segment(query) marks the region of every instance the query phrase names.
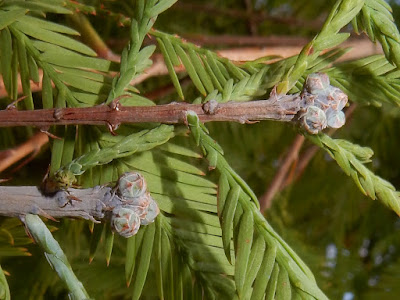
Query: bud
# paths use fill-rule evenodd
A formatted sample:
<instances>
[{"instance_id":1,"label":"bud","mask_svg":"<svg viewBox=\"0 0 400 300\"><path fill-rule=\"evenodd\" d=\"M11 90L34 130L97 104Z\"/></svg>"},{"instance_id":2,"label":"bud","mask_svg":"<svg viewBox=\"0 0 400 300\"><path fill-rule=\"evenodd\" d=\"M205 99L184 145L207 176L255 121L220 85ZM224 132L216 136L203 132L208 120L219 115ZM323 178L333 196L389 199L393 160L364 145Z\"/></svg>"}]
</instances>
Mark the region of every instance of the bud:
<instances>
[{"instance_id":1,"label":"bud","mask_svg":"<svg viewBox=\"0 0 400 300\"><path fill-rule=\"evenodd\" d=\"M304 127L308 132L312 134L316 134L326 128L327 124L326 116L323 110L315 106L309 106L306 111L302 117L302 122Z\"/></svg>"},{"instance_id":2,"label":"bud","mask_svg":"<svg viewBox=\"0 0 400 300\"><path fill-rule=\"evenodd\" d=\"M152 199L149 193L147 191L142 197L138 198L134 198L132 202L125 202L127 203L123 205L129 207L138 215L140 219L144 219L146 216L149 208L150 202L151 204Z\"/></svg>"},{"instance_id":3,"label":"bud","mask_svg":"<svg viewBox=\"0 0 400 300\"><path fill-rule=\"evenodd\" d=\"M327 121L327 126L333 128L338 128L342 127L345 123L345 114L341 111L336 111L330 110L326 113Z\"/></svg>"},{"instance_id":4,"label":"bud","mask_svg":"<svg viewBox=\"0 0 400 300\"><path fill-rule=\"evenodd\" d=\"M122 175L119 180L118 184L118 188L120 195L122 198L126 198L126 200L136 198L143 196L146 192L147 186L144 178L141 174L134 172L127 172Z\"/></svg>"},{"instance_id":5,"label":"bud","mask_svg":"<svg viewBox=\"0 0 400 300\"><path fill-rule=\"evenodd\" d=\"M316 95L323 93L330 86L330 82L329 77L327 74L323 73L313 73L309 75L308 74L305 85L306 90L310 93Z\"/></svg>"},{"instance_id":6,"label":"bud","mask_svg":"<svg viewBox=\"0 0 400 300\"><path fill-rule=\"evenodd\" d=\"M348 101L348 96L341 90L338 88L333 86L329 89L327 97L331 102L331 107L336 110L340 111L344 108Z\"/></svg>"},{"instance_id":7,"label":"bud","mask_svg":"<svg viewBox=\"0 0 400 300\"><path fill-rule=\"evenodd\" d=\"M146 218L141 219L141 225L147 225L153 222L159 213L160 212L157 203L150 197L151 200L149 204L147 213L145 217Z\"/></svg>"},{"instance_id":8,"label":"bud","mask_svg":"<svg viewBox=\"0 0 400 300\"><path fill-rule=\"evenodd\" d=\"M128 238L136 234L140 227L140 219L138 215L133 210L128 207L118 207L113 210L113 214L111 224L114 230L119 234L124 237Z\"/></svg>"}]
</instances>

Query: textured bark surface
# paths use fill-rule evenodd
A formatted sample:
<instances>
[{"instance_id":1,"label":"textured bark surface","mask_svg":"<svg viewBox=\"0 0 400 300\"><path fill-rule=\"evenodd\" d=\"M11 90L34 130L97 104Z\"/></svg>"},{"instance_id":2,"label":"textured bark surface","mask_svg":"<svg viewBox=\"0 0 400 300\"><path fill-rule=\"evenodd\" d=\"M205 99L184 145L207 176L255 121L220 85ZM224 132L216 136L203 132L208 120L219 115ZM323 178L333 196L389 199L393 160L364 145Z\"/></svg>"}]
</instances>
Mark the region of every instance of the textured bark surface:
<instances>
[{"instance_id":1,"label":"textured bark surface","mask_svg":"<svg viewBox=\"0 0 400 300\"><path fill-rule=\"evenodd\" d=\"M114 103L110 106L105 105L83 108L69 108L47 109L28 111L19 111L14 109L4 110L0 111L0 127L25 126L35 126L41 128L45 128L51 125L77 125L81 124L94 125L111 125L116 126L123 123L132 123L157 122L170 124L185 123L186 111L194 111L202 122L219 121L231 121L243 123L262 120L291 121L300 109L300 97L297 93L293 95L287 95L273 96L268 100L264 100L244 102L236 102L232 101L225 103L218 103L212 100L204 104L174 103L165 105L125 107Z\"/></svg>"},{"instance_id":2,"label":"textured bark surface","mask_svg":"<svg viewBox=\"0 0 400 300\"><path fill-rule=\"evenodd\" d=\"M112 211L114 207L120 204L118 198L113 196L111 187L103 187L97 186L93 188L83 189L69 189L65 191L59 191L52 195L45 195L40 191L38 187L32 186L0 186L0 215L16 217L27 214L35 214L50 218L72 217L77 218L82 218L94 221L102 219L106 216L108 211Z\"/></svg>"}]
</instances>

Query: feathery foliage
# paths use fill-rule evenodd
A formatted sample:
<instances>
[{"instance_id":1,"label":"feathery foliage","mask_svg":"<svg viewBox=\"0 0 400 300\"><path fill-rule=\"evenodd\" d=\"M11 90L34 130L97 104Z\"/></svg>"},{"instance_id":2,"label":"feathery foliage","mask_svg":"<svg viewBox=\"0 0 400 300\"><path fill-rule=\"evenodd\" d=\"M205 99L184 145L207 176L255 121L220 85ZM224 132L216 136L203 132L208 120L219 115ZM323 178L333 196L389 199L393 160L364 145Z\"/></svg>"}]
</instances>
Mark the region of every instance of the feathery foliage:
<instances>
[{"instance_id":1,"label":"feathery foliage","mask_svg":"<svg viewBox=\"0 0 400 300\"><path fill-rule=\"evenodd\" d=\"M313 267L313 273L288 244L272 227L260 211L257 196L250 187L232 167L220 145L210 137L207 129L193 113L187 113L187 119L193 141L185 126L158 124L124 125L110 124L118 135L114 136L103 126L70 126L50 128L59 139L52 140L49 176L63 189L77 183L81 188L113 183L126 171L136 170L145 177L152 197L156 200L161 212L154 223L140 229L136 235L126 240L114 234L107 224L87 224L81 221L65 221L59 226L62 233L54 233L65 251L66 256L38 217L26 216L27 225L38 222L40 230L29 229L69 292L79 299L92 295L97 299L123 298L200 299L327 299L325 287ZM15 105L20 109L28 109L94 106L118 101L123 105L156 105L140 93L146 84L133 86L131 81L144 74L151 65L153 52L160 51L168 70L169 78L179 99L194 103L204 103L212 99L219 102L263 99L275 85L279 93L295 93L300 91L308 74L321 71L330 75L332 84L343 90L353 102L378 106L398 105L400 80L398 75L399 57L399 35L388 4L382 0L337 0L320 31L303 49L299 55L281 59L271 56L248 62L235 62L171 34L152 28L159 16L178 0L137 0L133 6L124 1L108 3L109 8L59 0L17 1L5 0L0 2L0 72L8 97L7 104L18 99L18 83L19 77L25 99ZM364 194L373 199L378 199L400 215L398 193L393 185L375 174L364 165L371 160L372 150L341 139L335 139L322 134L307 137L331 156ZM129 24L129 43L122 51L120 64L98 57L84 40L78 41L79 31L68 26L68 15L77 14L77 10L88 13L109 13L110 18L124 18L123 24ZM373 42L380 41L386 56L377 55L337 64L337 60L350 50L335 48L351 36L345 29L351 23L356 33L364 31ZM0 256L10 270L15 270L7 257L31 255L25 248L30 242L16 220L1 221L0 242ZM30 295L31 299L43 299L51 293L59 296L65 294L65 288L55 281L46 268L40 267L37 272L41 280L35 283ZM0 268L0 299L10 299L10 293L4 273ZM194 91L188 93L182 82L181 70L187 74ZM80 247L89 251L90 266L82 265L83 257ZM31 93L31 82L42 83L41 94ZM101 257L107 262L108 270L98 264ZM9 132L2 131L1 140L10 139ZM282 222L289 218L282 204ZM159 81L150 79L147 84L159 87ZM147 36L154 37L157 43L148 45ZM238 151L240 138L235 143L230 152ZM304 1L289 1L294 8ZM282 230L285 240L293 232ZM11 291L15 290L16 282L11 278ZM276 216L270 219L280 228ZM104 283L105 293L97 288ZM248 154L252 145L244 145ZM72 271L69 261L76 272L79 281ZM279 4L271 1L271 9ZM223 126L216 127L224 135ZM129 16L119 14L118 9Z\"/></svg>"},{"instance_id":2,"label":"feathery foliage","mask_svg":"<svg viewBox=\"0 0 400 300\"><path fill-rule=\"evenodd\" d=\"M316 285L314 277L309 269L281 238L273 230L259 211L258 201L254 194L248 186L231 168L223 158L223 152L219 145L207 135L207 129L200 123L196 114L188 112L187 117L189 125L197 144L200 145L209 162L211 168L220 171L218 202L218 210L220 218L225 253L231 261L230 246L232 238L235 249L235 273L234 278L239 299L259 299L266 295L272 296L276 293L275 297L290 298L309 296L315 299L327 299Z\"/></svg>"},{"instance_id":3,"label":"feathery foliage","mask_svg":"<svg viewBox=\"0 0 400 300\"><path fill-rule=\"evenodd\" d=\"M361 147L345 140L336 140L332 139L326 135L320 135L316 137L308 136L312 141L325 150L332 156L347 175L352 177L356 184L362 192L373 200L378 199L393 210L399 215L400 213L400 207L399 192L397 192L393 185L373 173L364 166L365 163L371 162L371 158L374 152L369 148L365 147Z\"/></svg>"}]
</instances>

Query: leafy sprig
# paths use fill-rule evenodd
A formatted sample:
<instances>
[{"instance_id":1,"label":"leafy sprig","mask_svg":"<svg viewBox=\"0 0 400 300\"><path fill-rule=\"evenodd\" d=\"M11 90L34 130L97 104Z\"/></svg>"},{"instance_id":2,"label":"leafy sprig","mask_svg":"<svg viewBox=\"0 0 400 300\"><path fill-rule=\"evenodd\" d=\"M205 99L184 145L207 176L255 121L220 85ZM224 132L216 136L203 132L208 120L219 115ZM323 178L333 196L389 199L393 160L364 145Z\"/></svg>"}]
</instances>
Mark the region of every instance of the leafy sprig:
<instances>
[{"instance_id":1,"label":"leafy sprig","mask_svg":"<svg viewBox=\"0 0 400 300\"><path fill-rule=\"evenodd\" d=\"M171 79L180 98L184 100L182 89L175 68L183 66L186 70L194 85L204 98L198 97L192 102L197 103L206 102L212 99L219 102L234 101L248 101L266 94L267 90L282 81L287 73L296 61L297 56L284 59L268 64L260 63L269 61L269 57L241 64L237 63L236 64L225 58L219 56L216 52L206 49L200 47L175 36L170 35L162 32L153 30L149 33L156 37ZM335 49L322 55L314 57L309 63L303 78L308 74L313 72L317 72L336 60L349 50ZM301 82L290 91L297 92L301 90L302 83Z\"/></svg>"},{"instance_id":2,"label":"leafy sprig","mask_svg":"<svg viewBox=\"0 0 400 300\"><path fill-rule=\"evenodd\" d=\"M385 0L365 0L364 6L356 17L351 21L355 32L358 33L363 30L373 42L379 41L382 46L383 50L388 61L398 67L400 66L400 34L396 25L395 25L391 7Z\"/></svg>"},{"instance_id":3,"label":"leafy sprig","mask_svg":"<svg viewBox=\"0 0 400 300\"><path fill-rule=\"evenodd\" d=\"M310 296L316 299L326 299L325 295L320 291L310 270L282 239L278 236L259 211L257 199L252 191L227 163L223 156L223 152L217 143L208 136L206 128L199 121L197 115L192 112L188 112L187 121L197 144L201 147L209 162L210 168L216 168L220 173L218 197L218 213L220 220L222 232L222 239L226 256L231 261L231 247L232 239L235 251L234 276L237 296L240 298L257 299L265 294L277 297L293 297L297 294ZM262 249L268 249L264 256ZM258 268L261 261L263 268Z\"/></svg>"},{"instance_id":4,"label":"leafy sprig","mask_svg":"<svg viewBox=\"0 0 400 300\"><path fill-rule=\"evenodd\" d=\"M338 164L347 175L352 177L352 178L362 193L374 200L378 199L387 206L400 215L400 194L391 183L376 175L365 166L366 163L370 162L373 152L370 148L365 147L361 147L345 140L333 139L324 134L322 134L315 136L307 136L310 140L329 153L332 158L335 159Z\"/></svg>"},{"instance_id":5,"label":"leafy sprig","mask_svg":"<svg viewBox=\"0 0 400 300\"><path fill-rule=\"evenodd\" d=\"M174 68L183 65L198 91L204 96L217 90L222 93L229 79L233 84L233 80L237 81L249 76L249 72L225 58L218 56L215 52L201 48L191 43L183 41L181 38L158 31L149 32L156 37L170 75L172 81L181 99L185 99L180 85L179 80Z\"/></svg>"},{"instance_id":6,"label":"leafy sprig","mask_svg":"<svg viewBox=\"0 0 400 300\"><path fill-rule=\"evenodd\" d=\"M48 261L55 270L60 278L68 288L70 296L75 299L89 299L89 296L82 284L77 278L70 265L67 258L58 243L53 237L51 233L39 216L29 214L24 217L24 222L29 232L35 241L41 246Z\"/></svg>"},{"instance_id":7,"label":"leafy sprig","mask_svg":"<svg viewBox=\"0 0 400 300\"><path fill-rule=\"evenodd\" d=\"M109 103L115 99L123 95L130 81L152 64L152 62L149 58L153 53L155 49L154 45L147 46L141 49L142 44L145 37L152 27L156 20L158 15L174 4L178 0L152 0L148 1L140 0L137 3L136 18L131 20L131 37L129 45L123 50L121 57L121 66L119 76L115 77L112 84L112 88L106 102Z\"/></svg>"},{"instance_id":8,"label":"leafy sprig","mask_svg":"<svg viewBox=\"0 0 400 300\"><path fill-rule=\"evenodd\" d=\"M5 277L4 271L3 271L0 266L0 299L9 300L11 299L9 287L7 281Z\"/></svg>"},{"instance_id":9,"label":"leafy sprig","mask_svg":"<svg viewBox=\"0 0 400 300\"><path fill-rule=\"evenodd\" d=\"M108 61L93 57L97 54L86 45L70 37L80 34L69 27L52 22L37 16L49 12L60 14L68 14L72 13L69 9L65 8L62 1L52 3L32 1L19 2L15 1L6 1L0 9L4 21L0 24L3 28L0 33L0 47L2 62L0 71L3 78L4 85L11 99L17 99L18 73L20 74L23 91L27 97L24 101L26 109L34 109L30 81L39 82L39 68L43 71L43 108L71 106L81 106L94 105L106 97L101 94L110 90L111 78L108 74L114 66ZM52 83L56 88L58 99L54 104Z\"/></svg>"},{"instance_id":10,"label":"leafy sprig","mask_svg":"<svg viewBox=\"0 0 400 300\"><path fill-rule=\"evenodd\" d=\"M330 76L332 84L338 87L346 93L352 101L367 104L372 104L379 107L383 103L387 102L398 106L400 97L400 72L382 55L374 55L357 60L348 62L344 62L324 71Z\"/></svg>"},{"instance_id":11,"label":"leafy sprig","mask_svg":"<svg viewBox=\"0 0 400 300\"><path fill-rule=\"evenodd\" d=\"M105 145L109 145L90 151L79 157L73 160L56 172L54 176L57 183L58 188L65 188L69 187L76 182L76 176L82 175L87 170L95 166L100 166L112 162L113 160L133 155L134 153L146 151L165 143L174 136L174 126L160 125L159 126L149 130L145 130L125 136L120 136L112 137L108 134L103 136L103 140L100 139L99 143Z\"/></svg>"},{"instance_id":12,"label":"leafy sprig","mask_svg":"<svg viewBox=\"0 0 400 300\"><path fill-rule=\"evenodd\" d=\"M304 47L298 57L295 63L287 73L283 81L278 85L277 89L278 93L285 93L291 89L304 74L308 67L319 55L323 50L335 47L345 41L350 35L349 33L340 33L339 31L351 21L358 13L362 8L364 4L364 0L338 0L331 11L324 24L320 32L315 37L315 38Z\"/></svg>"}]
</instances>

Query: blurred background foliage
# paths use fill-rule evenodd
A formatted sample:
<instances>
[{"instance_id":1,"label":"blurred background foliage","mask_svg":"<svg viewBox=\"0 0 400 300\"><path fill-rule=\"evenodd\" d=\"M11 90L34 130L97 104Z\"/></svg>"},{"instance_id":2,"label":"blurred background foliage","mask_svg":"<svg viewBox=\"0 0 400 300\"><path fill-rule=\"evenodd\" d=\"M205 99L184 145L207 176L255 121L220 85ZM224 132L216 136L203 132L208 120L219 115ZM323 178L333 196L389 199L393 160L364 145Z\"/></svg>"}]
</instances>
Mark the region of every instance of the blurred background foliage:
<instances>
[{"instance_id":1,"label":"blurred background foliage","mask_svg":"<svg viewBox=\"0 0 400 300\"><path fill-rule=\"evenodd\" d=\"M267 219L283 238L304 260L313 272L321 289L332 299L396 299L400 294L400 220L394 213L376 201L371 201L359 192L352 179L346 176L325 152L319 150L300 177L275 196L272 207L266 212ZM195 41L205 35L276 36L288 36L310 38L316 34L335 0L181 0L157 19L156 29L175 34ZM271 122L263 122L252 125L245 125L222 123L206 125L225 151L225 157L233 167L260 197L266 191L296 135L296 131L290 125ZM57 224L58 229L54 234L70 260L77 274L91 295L97 299L117 299L130 298L131 291L126 288L123 270L126 243L123 238L116 237L110 266L106 267L105 254L101 248L92 263L88 265L88 250L91 237L88 222L64 220ZM400 147L400 111L392 105L384 103L382 108L359 105L346 125L335 133L334 137L347 139L355 143L371 147L375 153L370 168L376 173L400 188L400 157L397 152ZM35 259L27 257L27 249L21 248L8 252L5 246L0 247L3 269L12 275L7 277L14 299L64 299L66 293L42 255L40 250L28 244L22 229L8 219L2 219L0 238L7 240L7 229L13 232L15 247L27 247ZM125 18L133 15L132 1L85 1L96 8L96 16L88 14L89 19L107 45L116 53L120 52L129 39L129 26L124 26ZM38 184L46 171L50 153L48 148L14 175L10 184ZM155 100L158 104L178 98L167 76L151 78L137 87L145 95L160 89ZM3 136L14 137L1 146L5 149L25 139L24 129L1 129ZM195 89L181 77L186 98L196 98ZM390 1L396 21L400 20L400 1ZM206 46L213 49L223 49L227 45L214 43ZM302 153L310 148L311 144L306 142L302 148ZM151 299L151 287L144 292ZM76 235L83 227L86 234ZM237 49L242 45L228 45ZM69 24L71 20L66 18L64 23ZM22 276L21 269L27 270Z\"/></svg>"}]
</instances>

